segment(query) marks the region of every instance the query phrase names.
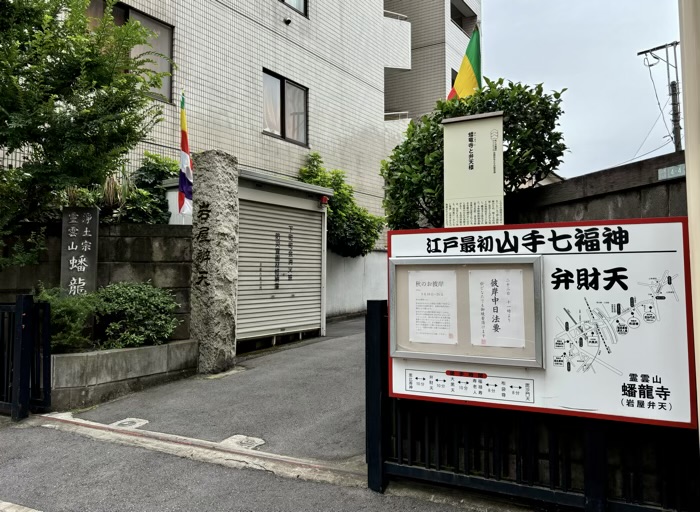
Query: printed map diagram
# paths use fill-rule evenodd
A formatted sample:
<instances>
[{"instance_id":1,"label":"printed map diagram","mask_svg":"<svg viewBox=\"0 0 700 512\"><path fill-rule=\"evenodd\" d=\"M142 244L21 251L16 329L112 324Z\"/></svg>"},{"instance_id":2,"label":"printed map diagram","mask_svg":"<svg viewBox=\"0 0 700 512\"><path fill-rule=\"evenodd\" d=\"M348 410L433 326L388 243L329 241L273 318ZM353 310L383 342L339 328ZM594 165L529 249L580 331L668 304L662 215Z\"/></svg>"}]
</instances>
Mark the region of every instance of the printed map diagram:
<instances>
[{"instance_id":1,"label":"printed map diagram","mask_svg":"<svg viewBox=\"0 0 700 512\"><path fill-rule=\"evenodd\" d=\"M622 372L609 363L610 358L619 343L630 341L634 332L641 329L647 325L662 321L662 310L670 306L677 306L680 300L677 293L675 284L678 274L673 275L667 270L659 277L652 278L647 282L636 283L647 290L640 301L631 295L626 303L606 302L591 302L588 298L584 298L585 303L576 313L563 307L563 315L557 317L557 322L562 330L554 338L553 366L569 372L596 372L600 370L607 370L621 376Z\"/></svg>"}]
</instances>

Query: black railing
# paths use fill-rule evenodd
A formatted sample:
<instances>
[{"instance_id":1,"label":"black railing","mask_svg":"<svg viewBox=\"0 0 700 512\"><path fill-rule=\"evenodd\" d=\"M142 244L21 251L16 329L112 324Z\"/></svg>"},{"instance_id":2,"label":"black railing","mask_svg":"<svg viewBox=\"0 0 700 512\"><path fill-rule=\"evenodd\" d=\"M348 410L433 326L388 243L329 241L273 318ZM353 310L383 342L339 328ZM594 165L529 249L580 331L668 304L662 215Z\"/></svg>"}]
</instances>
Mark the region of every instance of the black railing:
<instances>
[{"instance_id":1,"label":"black railing","mask_svg":"<svg viewBox=\"0 0 700 512\"><path fill-rule=\"evenodd\" d=\"M414 478L522 499L532 502L592 511L658 511L660 506L667 510L687 511L696 510L700 501L700 460L697 430L671 428L470 406L388 398L388 350L386 301L369 301L366 323L367 387L367 441L368 485L372 490L383 491L390 476Z\"/></svg>"},{"instance_id":2,"label":"black railing","mask_svg":"<svg viewBox=\"0 0 700 512\"><path fill-rule=\"evenodd\" d=\"M51 398L50 310L48 303L39 302L35 304L31 295L18 295L15 304L0 304L0 413L10 414L15 421L25 418L29 412L45 412L50 410Z\"/></svg>"}]
</instances>

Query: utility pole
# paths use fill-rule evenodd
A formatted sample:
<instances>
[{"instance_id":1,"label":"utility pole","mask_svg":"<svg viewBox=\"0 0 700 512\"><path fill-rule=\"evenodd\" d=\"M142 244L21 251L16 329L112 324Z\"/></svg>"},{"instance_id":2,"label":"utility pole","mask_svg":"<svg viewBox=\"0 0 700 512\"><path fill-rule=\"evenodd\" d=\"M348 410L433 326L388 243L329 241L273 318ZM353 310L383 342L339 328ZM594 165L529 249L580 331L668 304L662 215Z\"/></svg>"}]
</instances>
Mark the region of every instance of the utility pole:
<instances>
[{"instance_id":1,"label":"utility pole","mask_svg":"<svg viewBox=\"0 0 700 512\"><path fill-rule=\"evenodd\" d=\"M678 40L670 43L646 50L638 52L638 56L645 56L645 66L650 67L661 61L666 62L667 72L667 82L669 94L671 98L671 104L672 108L671 119L673 128L672 135L675 147L675 152L682 151L681 139L679 85L677 53ZM666 58L659 57L655 52L658 52L665 49ZM673 48L673 65L670 61L669 49ZM671 80L671 68L674 68L675 74L675 80ZM655 63L649 63L647 55L655 59Z\"/></svg>"}]
</instances>

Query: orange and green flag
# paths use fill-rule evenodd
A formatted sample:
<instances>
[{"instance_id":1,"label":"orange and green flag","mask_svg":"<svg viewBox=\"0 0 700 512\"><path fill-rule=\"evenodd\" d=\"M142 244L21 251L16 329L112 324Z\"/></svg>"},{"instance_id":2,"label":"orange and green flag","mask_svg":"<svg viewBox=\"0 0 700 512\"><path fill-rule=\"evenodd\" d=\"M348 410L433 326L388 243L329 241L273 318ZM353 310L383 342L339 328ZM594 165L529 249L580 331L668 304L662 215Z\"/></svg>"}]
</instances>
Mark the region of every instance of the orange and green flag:
<instances>
[{"instance_id":1,"label":"orange and green flag","mask_svg":"<svg viewBox=\"0 0 700 512\"><path fill-rule=\"evenodd\" d=\"M478 27L475 27L468 45L453 87L448 95L448 100L464 98L471 95L476 89L481 87L481 65L480 36Z\"/></svg>"}]
</instances>

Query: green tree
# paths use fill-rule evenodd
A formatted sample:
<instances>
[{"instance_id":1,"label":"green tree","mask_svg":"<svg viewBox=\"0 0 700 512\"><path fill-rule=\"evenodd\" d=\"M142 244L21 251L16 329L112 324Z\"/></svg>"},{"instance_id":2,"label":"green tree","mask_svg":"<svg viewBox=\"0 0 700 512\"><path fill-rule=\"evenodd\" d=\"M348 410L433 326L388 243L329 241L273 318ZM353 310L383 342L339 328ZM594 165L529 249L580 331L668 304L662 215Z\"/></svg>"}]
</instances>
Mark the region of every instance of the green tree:
<instances>
[{"instance_id":1,"label":"green tree","mask_svg":"<svg viewBox=\"0 0 700 512\"><path fill-rule=\"evenodd\" d=\"M148 43L153 34L135 21L117 26L111 13L114 0L109 1L103 18L91 21L87 14L88 0L2 0L1 31L7 30L0 40L0 147L9 152L20 150L27 153L28 160L22 168L31 174L36 187L60 189L73 185L86 186L103 183L106 176L123 164L128 151L146 137L162 113L160 106L154 102L150 89L161 85L162 75L148 68L154 54L148 53L133 57L131 52L135 46Z\"/></svg>"},{"instance_id":2,"label":"green tree","mask_svg":"<svg viewBox=\"0 0 700 512\"><path fill-rule=\"evenodd\" d=\"M467 98L459 100L438 101L435 111L409 124L405 140L393 150L391 157L382 163L381 174L385 180L384 208L387 214L387 223L393 229L407 229L421 227L443 227L443 119L497 111L504 111L504 192L508 194L539 182L556 170L566 149L562 133L557 130L561 113L562 91L544 92L542 84L533 86L485 78L486 85Z\"/></svg>"},{"instance_id":3,"label":"green tree","mask_svg":"<svg viewBox=\"0 0 700 512\"><path fill-rule=\"evenodd\" d=\"M146 44L153 33L133 20L118 26L111 13L116 0L109 0L103 17L96 21L87 16L88 0L0 0L0 151L9 154L18 151L25 155L21 179L13 176L0 182L0 195L10 194L19 185L21 192L14 205L0 204L0 231L5 235L22 221L41 219L42 209L56 204L55 195L69 187L85 187L102 186L106 177L124 164L128 151L144 139L163 113L150 90L160 86L163 75L148 68L156 54L151 51L132 57L133 48ZM9 249L0 245L6 257Z\"/></svg>"},{"instance_id":4,"label":"green tree","mask_svg":"<svg viewBox=\"0 0 700 512\"><path fill-rule=\"evenodd\" d=\"M334 195L329 199L327 216L327 244L329 249L337 254L347 257L363 256L371 252L381 234L384 223L384 218L370 214L365 208L356 205L353 187L345 182L345 173L340 170L329 171L325 169L320 155L314 152L308 156L307 165L301 168L299 174L299 179L303 182L333 189Z\"/></svg>"}]
</instances>

